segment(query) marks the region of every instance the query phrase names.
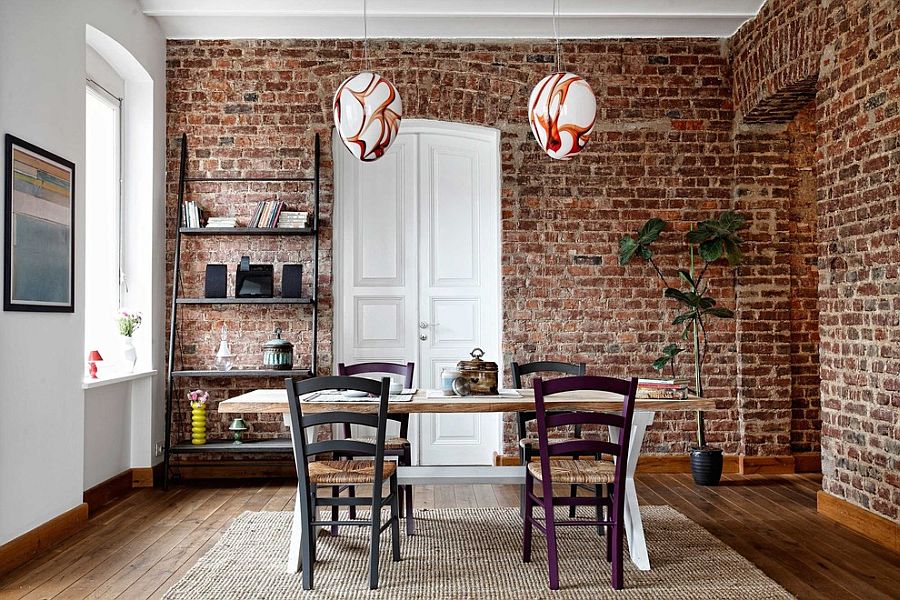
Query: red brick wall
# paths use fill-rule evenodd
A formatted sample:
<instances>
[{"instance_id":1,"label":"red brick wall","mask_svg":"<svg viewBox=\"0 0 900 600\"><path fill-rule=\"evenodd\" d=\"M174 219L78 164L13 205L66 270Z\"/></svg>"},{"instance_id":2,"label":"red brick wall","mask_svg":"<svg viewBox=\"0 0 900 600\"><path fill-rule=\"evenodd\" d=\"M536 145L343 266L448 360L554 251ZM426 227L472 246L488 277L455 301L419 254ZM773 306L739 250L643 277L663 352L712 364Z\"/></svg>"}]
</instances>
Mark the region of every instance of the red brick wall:
<instances>
[{"instance_id":1,"label":"red brick wall","mask_svg":"<svg viewBox=\"0 0 900 600\"><path fill-rule=\"evenodd\" d=\"M744 25L730 40L735 75L734 80L735 102L743 122L788 122L805 105L814 98L821 46L821 3L817 0L770 0L761 9L757 17Z\"/></svg>"},{"instance_id":2,"label":"red brick wall","mask_svg":"<svg viewBox=\"0 0 900 600\"><path fill-rule=\"evenodd\" d=\"M893 520L900 520L900 65L900 5L894 0L848 0L829 4L824 22L824 48L818 95L818 225L820 240L820 276L823 489Z\"/></svg>"},{"instance_id":3,"label":"red brick wall","mask_svg":"<svg viewBox=\"0 0 900 600\"><path fill-rule=\"evenodd\" d=\"M372 66L395 83L403 97L405 116L489 125L501 130L502 188L503 347L505 358L525 361L541 358L588 362L590 369L618 376L654 374L648 366L662 345L678 335L667 322L675 314L650 271L636 264L622 270L616 263L617 240L654 214L670 220L682 234L691 222L731 207L733 186L732 107L731 73L723 44L717 40L583 41L564 44L565 64L588 79L598 96L598 120L591 144L572 162L553 162L534 143L527 123L526 102L533 85L553 68L553 46L546 43L372 42ZM326 372L331 364L330 231L332 162L330 157L331 97L340 80L362 68L360 42L279 40L275 41L169 41L168 50L169 263L171 267L179 135L187 131L191 172L206 175L308 172L314 132L323 136L323 259L321 265L321 369ZM240 307L218 311L192 309L183 325L186 355L194 367L211 364L220 323L240 323L240 365L252 365L275 324L285 328L303 358L307 324L292 321L289 310ZM709 441L734 454L740 449L735 394L736 363L733 322L722 322L714 332L706 388L720 408L707 414ZM280 240L274 248L266 238L234 239L210 245L191 241L186 284L199 291L202 265L212 260L234 264L248 249L255 260L268 261L302 250L303 241ZM645 445L650 452L682 452L693 441L693 414L660 413ZM233 212L246 216L258 197L232 187L220 191L195 187L195 197L211 212ZM212 380L203 383L217 400L262 383ZM715 296L731 307L734 297L731 275L716 269L712 281ZM680 233L661 247L665 268L684 265ZM253 432L281 430L278 420L250 418ZM600 265L575 265L574 254L600 256ZM303 205L303 193L285 189L283 198ZM214 431L226 423L214 411L209 422ZM507 450L512 449L514 435L507 433Z\"/></svg>"}]
</instances>

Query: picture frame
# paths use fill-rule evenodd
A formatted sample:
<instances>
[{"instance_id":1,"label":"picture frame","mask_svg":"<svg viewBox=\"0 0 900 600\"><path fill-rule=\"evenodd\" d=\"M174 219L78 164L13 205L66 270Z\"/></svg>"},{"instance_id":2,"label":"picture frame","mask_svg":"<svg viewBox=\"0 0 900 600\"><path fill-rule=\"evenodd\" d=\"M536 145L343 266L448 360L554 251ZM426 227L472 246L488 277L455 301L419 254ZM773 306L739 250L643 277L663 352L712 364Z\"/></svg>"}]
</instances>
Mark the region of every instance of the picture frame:
<instances>
[{"instance_id":1,"label":"picture frame","mask_svg":"<svg viewBox=\"0 0 900 600\"><path fill-rule=\"evenodd\" d=\"M4 235L4 310L34 312L75 312L75 163L10 134L5 134Z\"/></svg>"}]
</instances>

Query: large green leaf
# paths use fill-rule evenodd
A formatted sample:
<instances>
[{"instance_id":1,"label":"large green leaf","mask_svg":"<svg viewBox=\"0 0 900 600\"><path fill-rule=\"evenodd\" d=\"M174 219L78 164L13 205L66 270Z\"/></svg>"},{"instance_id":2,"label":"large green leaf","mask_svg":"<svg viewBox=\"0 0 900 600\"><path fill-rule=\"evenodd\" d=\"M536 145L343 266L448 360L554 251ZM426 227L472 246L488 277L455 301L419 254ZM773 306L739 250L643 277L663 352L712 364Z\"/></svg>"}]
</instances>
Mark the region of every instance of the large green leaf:
<instances>
[{"instance_id":1,"label":"large green leaf","mask_svg":"<svg viewBox=\"0 0 900 600\"><path fill-rule=\"evenodd\" d=\"M691 321L695 319L697 315L697 311L691 311L685 313L679 314L673 321L673 325L679 325Z\"/></svg>"},{"instance_id":2,"label":"large green leaf","mask_svg":"<svg viewBox=\"0 0 900 600\"><path fill-rule=\"evenodd\" d=\"M704 314L707 314L721 318L733 318L735 313L731 310L723 307L713 307L704 311Z\"/></svg>"},{"instance_id":3,"label":"large green leaf","mask_svg":"<svg viewBox=\"0 0 900 600\"><path fill-rule=\"evenodd\" d=\"M673 357L680 353L684 351L684 348L679 347L678 344L673 343L664 347L662 351L664 355L669 357Z\"/></svg>"},{"instance_id":4,"label":"large green leaf","mask_svg":"<svg viewBox=\"0 0 900 600\"><path fill-rule=\"evenodd\" d=\"M662 231L664 230L667 224L664 220L657 218L651 218L638 231L635 237L625 236L620 239L619 248L619 264L625 267L637 254L643 259L649 261L652 257L652 251L649 246L657 240Z\"/></svg>"},{"instance_id":5,"label":"large green leaf","mask_svg":"<svg viewBox=\"0 0 900 600\"><path fill-rule=\"evenodd\" d=\"M740 244L744 241L737 233L748 225L745 216L730 211L720 214L719 218L700 222L697 227L686 234L686 239L689 244L698 244L700 257L707 262L714 262L725 256L733 267L740 263L741 257Z\"/></svg>"},{"instance_id":6,"label":"large green leaf","mask_svg":"<svg viewBox=\"0 0 900 600\"><path fill-rule=\"evenodd\" d=\"M662 371L672 358L668 356L661 356L655 360L652 364L653 368L658 371Z\"/></svg>"}]
</instances>

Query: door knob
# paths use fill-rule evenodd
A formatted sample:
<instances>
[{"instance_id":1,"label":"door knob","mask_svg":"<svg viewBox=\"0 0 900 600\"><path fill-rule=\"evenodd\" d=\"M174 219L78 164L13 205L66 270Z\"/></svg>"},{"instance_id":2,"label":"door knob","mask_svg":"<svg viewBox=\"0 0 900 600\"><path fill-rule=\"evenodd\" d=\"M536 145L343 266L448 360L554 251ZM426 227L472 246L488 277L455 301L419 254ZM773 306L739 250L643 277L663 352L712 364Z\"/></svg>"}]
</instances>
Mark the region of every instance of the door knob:
<instances>
[{"instance_id":1,"label":"door knob","mask_svg":"<svg viewBox=\"0 0 900 600\"><path fill-rule=\"evenodd\" d=\"M423 333L424 334L420 334L419 339L422 341L426 341L428 338L427 334Z\"/></svg>"},{"instance_id":2,"label":"door knob","mask_svg":"<svg viewBox=\"0 0 900 600\"><path fill-rule=\"evenodd\" d=\"M421 321L418 326L422 329L426 329L429 327L435 327L439 325L440 324L436 322L434 323L429 323L425 321Z\"/></svg>"}]
</instances>

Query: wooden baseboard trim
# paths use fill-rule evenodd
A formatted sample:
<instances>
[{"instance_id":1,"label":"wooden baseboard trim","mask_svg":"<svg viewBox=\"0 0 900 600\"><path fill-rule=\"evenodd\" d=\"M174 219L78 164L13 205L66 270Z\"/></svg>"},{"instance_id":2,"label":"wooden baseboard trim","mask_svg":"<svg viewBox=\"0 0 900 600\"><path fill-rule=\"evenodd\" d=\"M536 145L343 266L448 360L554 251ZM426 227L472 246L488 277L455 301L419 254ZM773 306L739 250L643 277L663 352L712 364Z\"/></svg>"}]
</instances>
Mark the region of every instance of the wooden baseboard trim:
<instances>
[{"instance_id":1,"label":"wooden baseboard trim","mask_svg":"<svg viewBox=\"0 0 900 600\"><path fill-rule=\"evenodd\" d=\"M132 488L146 488L153 487L157 485L161 485L163 474L163 464L160 463L151 467L131 468L132 480Z\"/></svg>"},{"instance_id":2,"label":"wooden baseboard trim","mask_svg":"<svg viewBox=\"0 0 900 600\"><path fill-rule=\"evenodd\" d=\"M15 569L41 553L56 545L81 529L87 524L89 509L87 503L82 503L45 523L0 546L0 577Z\"/></svg>"},{"instance_id":3,"label":"wooden baseboard trim","mask_svg":"<svg viewBox=\"0 0 900 600\"><path fill-rule=\"evenodd\" d=\"M296 471L293 461L272 461L254 460L252 461L238 461L226 462L222 461L194 462L171 465L172 475L185 480L204 479L235 479L258 478L296 478Z\"/></svg>"},{"instance_id":4,"label":"wooden baseboard trim","mask_svg":"<svg viewBox=\"0 0 900 600\"><path fill-rule=\"evenodd\" d=\"M129 469L117 475L112 477L89 489L84 491L83 500L88 506L91 515L97 511L97 510L111 501L126 494L133 489L133 475L134 469Z\"/></svg>"},{"instance_id":5,"label":"wooden baseboard trim","mask_svg":"<svg viewBox=\"0 0 900 600\"><path fill-rule=\"evenodd\" d=\"M796 453L792 455L794 459L794 473L821 473L821 453L817 452L806 452L804 453Z\"/></svg>"},{"instance_id":6,"label":"wooden baseboard trim","mask_svg":"<svg viewBox=\"0 0 900 600\"><path fill-rule=\"evenodd\" d=\"M823 491L817 491L817 512L856 532L894 552L900 554L900 524L852 504L843 499Z\"/></svg>"},{"instance_id":7,"label":"wooden baseboard trim","mask_svg":"<svg viewBox=\"0 0 900 600\"><path fill-rule=\"evenodd\" d=\"M742 456L739 457L739 473L743 475L758 474L791 474L795 473L795 462L793 456Z\"/></svg>"}]
</instances>

